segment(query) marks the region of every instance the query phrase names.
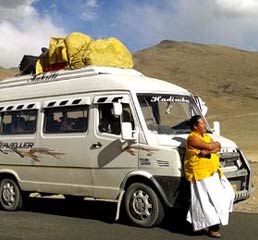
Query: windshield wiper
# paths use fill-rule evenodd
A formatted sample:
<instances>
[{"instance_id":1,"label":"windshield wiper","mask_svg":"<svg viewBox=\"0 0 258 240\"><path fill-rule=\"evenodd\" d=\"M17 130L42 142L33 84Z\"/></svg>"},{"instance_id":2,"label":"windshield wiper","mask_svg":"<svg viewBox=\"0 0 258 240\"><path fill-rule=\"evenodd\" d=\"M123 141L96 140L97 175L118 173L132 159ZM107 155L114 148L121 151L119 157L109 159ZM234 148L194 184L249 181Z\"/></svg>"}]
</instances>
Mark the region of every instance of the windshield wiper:
<instances>
[{"instance_id":1,"label":"windshield wiper","mask_svg":"<svg viewBox=\"0 0 258 240\"><path fill-rule=\"evenodd\" d=\"M179 130L175 130L177 134L186 134L191 132L191 130L189 129L177 129Z\"/></svg>"}]
</instances>

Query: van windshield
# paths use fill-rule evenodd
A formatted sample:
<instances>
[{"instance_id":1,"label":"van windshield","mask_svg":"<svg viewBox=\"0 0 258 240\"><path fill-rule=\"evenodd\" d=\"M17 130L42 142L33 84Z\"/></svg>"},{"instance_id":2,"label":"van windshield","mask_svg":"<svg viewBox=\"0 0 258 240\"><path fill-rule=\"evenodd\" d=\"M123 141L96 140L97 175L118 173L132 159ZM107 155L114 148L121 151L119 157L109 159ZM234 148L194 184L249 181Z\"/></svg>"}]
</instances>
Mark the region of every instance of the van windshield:
<instances>
[{"instance_id":1,"label":"van windshield","mask_svg":"<svg viewBox=\"0 0 258 240\"><path fill-rule=\"evenodd\" d=\"M159 134L177 134L190 133L190 128L188 123L190 118L195 115L201 115L201 114L195 103L193 98L191 96L179 95L168 95L160 94L162 95L152 94L137 94L138 100L142 110L147 126L149 130Z\"/></svg>"}]
</instances>

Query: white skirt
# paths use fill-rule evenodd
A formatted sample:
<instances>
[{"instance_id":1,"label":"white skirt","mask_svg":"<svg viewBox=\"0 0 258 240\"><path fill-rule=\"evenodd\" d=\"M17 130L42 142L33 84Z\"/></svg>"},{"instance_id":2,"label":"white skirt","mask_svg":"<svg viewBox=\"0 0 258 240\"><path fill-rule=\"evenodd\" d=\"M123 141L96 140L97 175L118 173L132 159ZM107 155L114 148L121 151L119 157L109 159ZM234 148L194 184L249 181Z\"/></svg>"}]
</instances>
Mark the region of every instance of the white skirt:
<instances>
[{"instance_id":1,"label":"white skirt","mask_svg":"<svg viewBox=\"0 0 258 240\"><path fill-rule=\"evenodd\" d=\"M188 222L192 223L194 232L195 231L202 229L218 224L227 225L229 220L229 213L233 211L233 204L235 196L234 191L231 185L225 176L221 177L216 172L213 176L197 181L191 181L191 204L186 218Z\"/></svg>"}]
</instances>

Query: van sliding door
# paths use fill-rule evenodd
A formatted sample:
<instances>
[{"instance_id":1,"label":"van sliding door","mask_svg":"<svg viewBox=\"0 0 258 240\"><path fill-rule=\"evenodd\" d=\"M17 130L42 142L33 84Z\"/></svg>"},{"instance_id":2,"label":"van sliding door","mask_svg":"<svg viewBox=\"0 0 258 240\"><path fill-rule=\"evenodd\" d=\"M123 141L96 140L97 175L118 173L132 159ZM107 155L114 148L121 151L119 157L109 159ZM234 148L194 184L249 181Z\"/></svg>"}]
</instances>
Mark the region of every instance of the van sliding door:
<instances>
[{"instance_id":1,"label":"van sliding door","mask_svg":"<svg viewBox=\"0 0 258 240\"><path fill-rule=\"evenodd\" d=\"M84 96L76 97L63 97L46 101L43 106L44 107L42 121L43 121L40 140L40 154L38 159L35 163L38 170L37 174L40 182L41 182L41 188L47 192L62 193L67 195L92 196L92 175L91 160L88 155L87 146L90 144L88 135L89 129L89 114L90 98Z\"/></svg>"}]
</instances>

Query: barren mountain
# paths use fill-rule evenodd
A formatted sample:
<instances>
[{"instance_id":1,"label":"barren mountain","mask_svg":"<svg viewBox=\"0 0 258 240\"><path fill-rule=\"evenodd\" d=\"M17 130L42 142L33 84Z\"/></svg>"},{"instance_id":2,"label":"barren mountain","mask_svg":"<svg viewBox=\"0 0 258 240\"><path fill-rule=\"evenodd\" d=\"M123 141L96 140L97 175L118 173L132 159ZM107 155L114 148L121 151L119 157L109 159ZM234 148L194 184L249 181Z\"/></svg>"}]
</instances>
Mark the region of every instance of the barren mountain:
<instances>
[{"instance_id":1,"label":"barren mountain","mask_svg":"<svg viewBox=\"0 0 258 240\"><path fill-rule=\"evenodd\" d=\"M213 120L219 120L221 123L221 131L223 135L237 142L240 147L252 158L252 153L258 154L258 116L258 52L251 52L224 46L212 45L208 45L186 42L178 42L166 40L157 45L133 54L134 58L135 68L148 76L159 78L179 85L191 91L196 95L200 95L207 104L209 108L207 116L208 121L212 125ZM14 76L18 69L4 69L0 68L0 80L8 76Z\"/></svg>"},{"instance_id":2,"label":"barren mountain","mask_svg":"<svg viewBox=\"0 0 258 240\"><path fill-rule=\"evenodd\" d=\"M146 75L162 79L179 85L191 91L196 95L200 95L209 107L207 118L210 124L215 120L219 120L221 124L221 131L223 135L235 141L248 154L249 158L253 159L253 153L258 153L258 136L257 132L258 128L258 52L251 52L224 46L199 44L186 42L178 42L165 40L159 44L150 48L140 51L134 54L135 69L139 70Z\"/></svg>"},{"instance_id":3,"label":"barren mountain","mask_svg":"<svg viewBox=\"0 0 258 240\"><path fill-rule=\"evenodd\" d=\"M15 75L18 71L18 70L17 68L13 68L5 69L0 66L0 80L5 79L5 78L15 76Z\"/></svg>"}]
</instances>

